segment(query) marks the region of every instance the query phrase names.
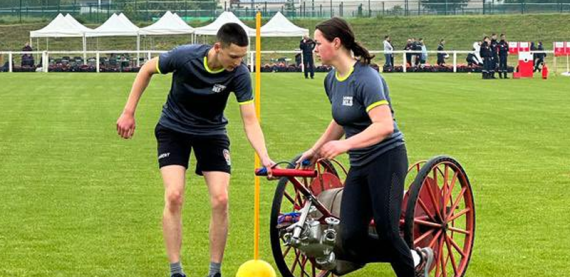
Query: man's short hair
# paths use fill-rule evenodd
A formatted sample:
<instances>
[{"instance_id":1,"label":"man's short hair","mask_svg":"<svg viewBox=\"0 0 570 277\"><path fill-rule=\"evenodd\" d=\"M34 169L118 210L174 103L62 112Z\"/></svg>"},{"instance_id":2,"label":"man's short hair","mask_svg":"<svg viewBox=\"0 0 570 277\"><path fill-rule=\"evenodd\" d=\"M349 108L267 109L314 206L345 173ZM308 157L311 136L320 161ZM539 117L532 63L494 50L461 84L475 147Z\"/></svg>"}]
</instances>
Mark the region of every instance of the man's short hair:
<instances>
[{"instance_id":1,"label":"man's short hair","mask_svg":"<svg viewBox=\"0 0 570 277\"><path fill-rule=\"evenodd\" d=\"M218 30L217 35L217 40L221 43L223 47L227 47L233 44L241 47L248 46L249 42L248 41L248 36L244 29L240 25L236 23L226 23Z\"/></svg>"},{"instance_id":2,"label":"man's short hair","mask_svg":"<svg viewBox=\"0 0 570 277\"><path fill-rule=\"evenodd\" d=\"M389 35L387 35L386 34L385 39L389 38Z\"/></svg>"}]
</instances>

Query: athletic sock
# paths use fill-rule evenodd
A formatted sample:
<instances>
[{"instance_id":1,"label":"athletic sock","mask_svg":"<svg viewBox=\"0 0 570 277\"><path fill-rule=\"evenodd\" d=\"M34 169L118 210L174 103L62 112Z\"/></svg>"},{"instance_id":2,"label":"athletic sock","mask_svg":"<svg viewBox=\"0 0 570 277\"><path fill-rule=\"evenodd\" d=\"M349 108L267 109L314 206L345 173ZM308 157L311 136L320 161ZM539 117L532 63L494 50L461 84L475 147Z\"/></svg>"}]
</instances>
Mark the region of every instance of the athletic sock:
<instances>
[{"instance_id":1,"label":"athletic sock","mask_svg":"<svg viewBox=\"0 0 570 277\"><path fill-rule=\"evenodd\" d=\"M221 262L219 263L214 262L210 262L209 275L209 276L213 276L217 273L221 273Z\"/></svg>"},{"instance_id":2,"label":"athletic sock","mask_svg":"<svg viewBox=\"0 0 570 277\"><path fill-rule=\"evenodd\" d=\"M172 263L170 265L171 275L178 274L184 275L181 262L179 261L180 262Z\"/></svg>"}]
</instances>

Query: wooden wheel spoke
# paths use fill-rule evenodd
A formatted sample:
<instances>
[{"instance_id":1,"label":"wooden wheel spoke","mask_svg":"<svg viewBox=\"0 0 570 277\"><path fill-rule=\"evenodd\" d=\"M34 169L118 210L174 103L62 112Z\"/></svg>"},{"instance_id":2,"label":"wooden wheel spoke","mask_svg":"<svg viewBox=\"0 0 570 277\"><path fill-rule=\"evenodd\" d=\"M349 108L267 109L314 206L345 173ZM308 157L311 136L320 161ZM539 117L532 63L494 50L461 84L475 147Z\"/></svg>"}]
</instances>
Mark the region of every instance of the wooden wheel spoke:
<instances>
[{"instance_id":1,"label":"wooden wheel spoke","mask_svg":"<svg viewBox=\"0 0 570 277\"><path fill-rule=\"evenodd\" d=\"M451 245L458 251L460 255L464 258L466 257L466 253L464 253L460 246L455 242L455 240L448 235L446 233L446 238Z\"/></svg>"},{"instance_id":2,"label":"wooden wheel spoke","mask_svg":"<svg viewBox=\"0 0 570 277\"><path fill-rule=\"evenodd\" d=\"M467 189L467 187L463 187L459 194L455 200L453 204L451 209L449 211L447 221L452 221L448 218L452 216L454 212L457 208Z\"/></svg>"},{"instance_id":3,"label":"wooden wheel spoke","mask_svg":"<svg viewBox=\"0 0 570 277\"><path fill-rule=\"evenodd\" d=\"M420 206L432 221L436 221L434 215L432 215L430 210L425 203L419 196L418 198L418 202L420 205Z\"/></svg>"},{"instance_id":4,"label":"wooden wheel spoke","mask_svg":"<svg viewBox=\"0 0 570 277\"><path fill-rule=\"evenodd\" d=\"M291 273L294 273L296 268L298 264L300 264L299 258L300 254L300 250L295 249L295 259L291 267Z\"/></svg>"},{"instance_id":5,"label":"wooden wheel spoke","mask_svg":"<svg viewBox=\"0 0 570 277\"><path fill-rule=\"evenodd\" d=\"M455 227L448 227L448 230L455 232L460 233L467 235L471 234L471 232L466 230Z\"/></svg>"},{"instance_id":6,"label":"wooden wheel spoke","mask_svg":"<svg viewBox=\"0 0 570 277\"><path fill-rule=\"evenodd\" d=\"M443 226L441 224L433 222L423 220L415 218L414 221L416 223L422 225L429 226L435 228L442 228Z\"/></svg>"},{"instance_id":7,"label":"wooden wheel spoke","mask_svg":"<svg viewBox=\"0 0 570 277\"><path fill-rule=\"evenodd\" d=\"M289 252L292 248L291 246L287 246L287 248L285 250L282 254L283 257L285 258L287 256Z\"/></svg>"},{"instance_id":8,"label":"wooden wheel spoke","mask_svg":"<svg viewBox=\"0 0 570 277\"><path fill-rule=\"evenodd\" d=\"M449 185L449 188L446 195L444 195L444 207L446 207L448 203L448 200L450 200L450 197L452 193L454 187L458 178L458 172L455 172Z\"/></svg>"},{"instance_id":9,"label":"wooden wheel spoke","mask_svg":"<svg viewBox=\"0 0 570 277\"><path fill-rule=\"evenodd\" d=\"M440 261L442 258L443 254L443 250L441 247L439 250L438 256L435 261L436 261L436 271L435 275L438 277L441 276L440 273L445 271L445 268L440 268ZM438 236L436 240L440 242L440 246L441 244L443 236ZM433 250L434 248L430 243L430 248L431 246ZM435 240L434 242L434 247L435 245ZM441 229L440 232L442 231Z\"/></svg>"},{"instance_id":10,"label":"wooden wheel spoke","mask_svg":"<svg viewBox=\"0 0 570 277\"><path fill-rule=\"evenodd\" d=\"M450 240L449 236L446 235L445 238L445 243L447 247L448 251L448 254L450 258L452 266L454 270L455 275L457 275L458 269L457 264L454 257L453 252L450 245L449 238Z\"/></svg>"},{"instance_id":11,"label":"wooden wheel spoke","mask_svg":"<svg viewBox=\"0 0 570 277\"><path fill-rule=\"evenodd\" d=\"M414 245L415 245L424 239L429 236L429 235L434 233L435 229L430 229L430 230L426 232L416 239L414 241Z\"/></svg>"},{"instance_id":12,"label":"wooden wheel spoke","mask_svg":"<svg viewBox=\"0 0 570 277\"><path fill-rule=\"evenodd\" d=\"M427 187L426 188L430 197L431 202L432 202L437 215L441 218L443 218L442 214L441 213L441 209L440 209L438 201L436 201L435 194L431 188L431 186L426 182L425 181L423 185ZM422 197L418 197L418 199L420 198Z\"/></svg>"},{"instance_id":13,"label":"wooden wheel spoke","mask_svg":"<svg viewBox=\"0 0 570 277\"><path fill-rule=\"evenodd\" d=\"M290 195L287 191L284 191L283 196L287 199L288 199L290 203L294 205L296 204L294 199Z\"/></svg>"},{"instance_id":14,"label":"wooden wheel spoke","mask_svg":"<svg viewBox=\"0 0 570 277\"><path fill-rule=\"evenodd\" d=\"M451 222L455 220L465 214L471 211L471 209L469 208L468 208L461 210L459 213L455 214L451 213L449 219L448 217L448 222Z\"/></svg>"},{"instance_id":15,"label":"wooden wheel spoke","mask_svg":"<svg viewBox=\"0 0 570 277\"><path fill-rule=\"evenodd\" d=\"M440 230L442 229L438 230L436 234L433 239L432 239L428 245L428 247L433 248L431 249L435 249L435 244L438 240L439 238L442 234L442 230Z\"/></svg>"}]
</instances>

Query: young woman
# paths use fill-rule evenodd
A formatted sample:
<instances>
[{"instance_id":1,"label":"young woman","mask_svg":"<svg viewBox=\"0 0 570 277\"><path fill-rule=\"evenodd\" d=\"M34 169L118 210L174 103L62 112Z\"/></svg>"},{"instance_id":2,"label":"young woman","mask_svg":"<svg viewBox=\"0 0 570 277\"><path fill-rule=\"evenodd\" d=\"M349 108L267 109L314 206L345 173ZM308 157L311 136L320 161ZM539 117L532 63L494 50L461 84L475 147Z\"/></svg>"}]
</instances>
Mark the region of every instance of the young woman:
<instances>
[{"instance_id":1,"label":"young woman","mask_svg":"<svg viewBox=\"0 0 570 277\"><path fill-rule=\"evenodd\" d=\"M383 79L369 64L374 56L356 40L351 28L344 19L334 18L317 24L314 36L316 43L315 53L319 56L323 64L335 67L327 76L324 83L326 93L332 105L333 119L326 130L313 146L302 155L298 162L308 159L313 163L319 158L329 159L344 153L349 152L351 166L345 183L340 216L341 220L340 229L343 252L338 256L337 267L332 271L339 276L357 269L370 262L390 262L397 276L426 276L433 260L433 251L428 248L411 250L400 236L398 226L404 189L404 181L408 166L407 155L403 136L393 118L393 112L388 87ZM378 235L377 239L368 236L368 227L372 218L375 222ZM347 139L339 140L344 134Z\"/></svg>"}]
</instances>

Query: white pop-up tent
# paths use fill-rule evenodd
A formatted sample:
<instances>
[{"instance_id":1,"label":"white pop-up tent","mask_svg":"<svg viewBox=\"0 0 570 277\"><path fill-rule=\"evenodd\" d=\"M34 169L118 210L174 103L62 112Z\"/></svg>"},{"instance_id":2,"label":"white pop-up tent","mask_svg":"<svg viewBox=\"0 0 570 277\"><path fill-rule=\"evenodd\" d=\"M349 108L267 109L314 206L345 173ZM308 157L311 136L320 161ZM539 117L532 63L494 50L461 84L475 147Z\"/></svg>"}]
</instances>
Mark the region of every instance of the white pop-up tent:
<instances>
[{"instance_id":1,"label":"white pop-up tent","mask_svg":"<svg viewBox=\"0 0 570 277\"><path fill-rule=\"evenodd\" d=\"M208 25L201 27L195 28L195 35L216 35L218 31L224 24L229 23L236 23L240 25L246 32L250 37L255 37L256 33L256 30L247 26L240 20L231 12L226 11L221 14L215 21Z\"/></svg>"},{"instance_id":2,"label":"white pop-up tent","mask_svg":"<svg viewBox=\"0 0 570 277\"><path fill-rule=\"evenodd\" d=\"M114 14L105 22L100 26L92 31L86 32L86 37L117 37L121 36L136 37L137 45L137 51L140 51L140 36L139 34L140 28L135 25L122 13L118 15ZM136 55L140 58L140 53ZM137 65L139 61L137 57Z\"/></svg>"},{"instance_id":3,"label":"white pop-up tent","mask_svg":"<svg viewBox=\"0 0 570 277\"><path fill-rule=\"evenodd\" d=\"M277 12L265 25L261 27L261 37L301 37L309 34L309 30L304 28L299 27L295 25L286 18L281 12Z\"/></svg>"},{"instance_id":4,"label":"white pop-up tent","mask_svg":"<svg viewBox=\"0 0 570 277\"><path fill-rule=\"evenodd\" d=\"M45 27L39 30L31 31L29 36L32 38L39 38L44 37L42 38L57 37L82 37L83 33L71 22L65 18L62 14L58 14L58 16L53 20Z\"/></svg>"},{"instance_id":5,"label":"white pop-up tent","mask_svg":"<svg viewBox=\"0 0 570 277\"><path fill-rule=\"evenodd\" d=\"M79 22L70 14L66 14L65 18L72 24L74 25L76 29L80 31L83 35L82 37L83 39L83 55L84 61L86 58L86 33L90 31L92 31L93 30L85 26Z\"/></svg>"},{"instance_id":6,"label":"white pop-up tent","mask_svg":"<svg viewBox=\"0 0 570 277\"><path fill-rule=\"evenodd\" d=\"M190 26L176 14L174 14L169 11L167 11L157 22L149 26L140 29L140 35L175 35L192 34L195 29Z\"/></svg>"},{"instance_id":7,"label":"white pop-up tent","mask_svg":"<svg viewBox=\"0 0 570 277\"><path fill-rule=\"evenodd\" d=\"M58 16L53 20L45 27L39 30L33 31L30 32L30 43L33 38L46 38L46 49L50 48L49 47L49 38L52 37L58 38L63 37L81 37L83 40L83 49L85 59L86 45L86 32L93 31L75 20L72 16L68 14L64 17L62 14L58 14Z\"/></svg>"}]
</instances>

